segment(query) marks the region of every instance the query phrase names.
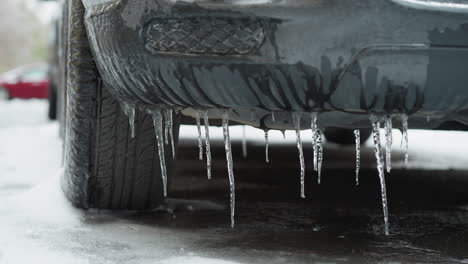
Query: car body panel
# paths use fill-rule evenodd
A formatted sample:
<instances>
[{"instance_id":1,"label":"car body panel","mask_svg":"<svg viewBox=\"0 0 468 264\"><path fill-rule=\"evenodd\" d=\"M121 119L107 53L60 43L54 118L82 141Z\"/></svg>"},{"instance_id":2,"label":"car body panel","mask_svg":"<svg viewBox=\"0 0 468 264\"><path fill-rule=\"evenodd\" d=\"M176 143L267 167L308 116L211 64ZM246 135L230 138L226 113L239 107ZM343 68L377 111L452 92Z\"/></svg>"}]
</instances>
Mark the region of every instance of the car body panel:
<instances>
[{"instance_id":1,"label":"car body panel","mask_svg":"<svg viewBox=\"0 0 468 264\"><path fill-rule=\"evenodd\" d=\"M320 112L322 126L353 127L368 126L368 114L372 112L384 115L404 113L410 115L415 127L436 127L444 122L453 120L468 124L468 73L468 14L447 9L436 10L405 5L398 1L383 0L301 1L196 1L192 2L143 0L96 1L86 0L87 11L86 20L89 38L102 78L109 84L117 97L149 108L157 106L178 108L190 116L194 109L209 109L211 117L219 117L218 110L231 109L235 112L231 119L259 127L280 128L292 128L290 112ZM272 122L271 111L277 112L281 122ZM425 121L428 115L432 116L430 124Z\"/></svg>"}]
</instances>

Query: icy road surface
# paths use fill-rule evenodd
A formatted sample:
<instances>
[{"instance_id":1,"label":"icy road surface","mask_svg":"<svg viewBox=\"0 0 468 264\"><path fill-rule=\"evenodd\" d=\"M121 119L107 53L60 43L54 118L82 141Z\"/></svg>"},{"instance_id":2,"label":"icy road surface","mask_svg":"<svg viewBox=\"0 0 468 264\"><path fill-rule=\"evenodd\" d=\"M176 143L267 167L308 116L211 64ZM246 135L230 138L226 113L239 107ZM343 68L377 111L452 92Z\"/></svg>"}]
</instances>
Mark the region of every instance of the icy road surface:
<instances>
[{"instance_id":1,"label":"icy road surface","mask_svg":"<svg viewBox=\"0 0 468 264\"><path fill-rule=\"evenodd\" d=\"M409 131L410 164L404 169L404 154L398 146L401 135L394 130L393 168L391 174L386 174L390 217L390 236L384 236L379 184L371 142L367 142L361 149L360 185L355 187L354 146L342 147L331 144L325 144L321 186L316 184L318 176L313 172L311 132L303 132L306 172L306 200L300 199L300 170L294 132L288 132L286 141L279 132L269 132L269 164L265 162L264 132L248 127L247 157L243 159L241 144L242 127L232 127L234 166L237 181L236 226L230 229L229 208L229 186L221 128L211 128L213 160L212 165L212 181L207 180L205 162L198 160L197 127L183 127L178 167L166 207L150 212L133 212L83 211L72 208L64 198L59 187L61 155L61 143L58 137L58 124L46 120L47 103L43 101L13 101L0 103L0 263L204 263L424 263L468 263L468 170L468 133L450 132Z\"/></svg>"}]
</instances>

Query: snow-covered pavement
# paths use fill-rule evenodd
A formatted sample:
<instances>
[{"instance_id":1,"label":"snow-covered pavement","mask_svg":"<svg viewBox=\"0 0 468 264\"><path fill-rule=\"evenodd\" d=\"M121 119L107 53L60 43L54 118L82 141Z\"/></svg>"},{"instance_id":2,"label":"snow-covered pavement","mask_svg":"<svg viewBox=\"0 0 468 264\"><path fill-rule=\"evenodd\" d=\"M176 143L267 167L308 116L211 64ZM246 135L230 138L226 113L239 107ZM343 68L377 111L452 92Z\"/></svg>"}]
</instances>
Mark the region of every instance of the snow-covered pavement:
<instances>
[{"instance_id":1,"label":"snow-covered pavement","mask_svg":"<svg viewBox=\"0 0 468 264\"><path fill-rule=\"evenodd\" d=\"M216 263L224 264L237 263L402 263L413 262L436 263L462 263L468 260L468 212L460 207L467 199L462 190L468 190L468 133L457 132L410 131L410 170L403 169L403 156L399 147L395 146L394 161L395 169L389 177L390 225L390 237L382 236L382 221L376 173L371 143L367 142L362 155L362 183L359 190L354 184L354 171L353 146L345 147L330 145L326 146L322 186L314 185L307 188L307 201L298 198L298 164L293 132L284 142L280 133L270 132L270 165L264 163L263 132L249 128L249 159L241 159L239 144L236 144L234 165L238 182L237 226L233 229L229 228L228 191L220 128L212 128L214 155L213 181L209 182L205 179L204 163L197 160L196 128L183 126L180 157L187 159L180 164L168 204L152 212L133 212L83 211L73 208L65 199L60 189L61 161L61 142L58 135L58 124L46 119L47 101L12 101L0 103L0 263L16 264L21 263ZM240 142L241 128L236 127L231 130L235 142ZM311 171L310 149L306 149L307 171ZM395 143L400 141L400 133L394 131ZM311 138L310 133L304 131L303 138ZM305 181L315 181L311 174ZM429 209L435 204L439 209ZM417 184L423 179L424 185Z\"/></svg>"},{"instance_id":2,"label":"snow-covered pavement","mask_svg":"<svg viewBox=\"0 0 468 264\"><path fill-rule=\"evenodd\" d=\"M14 101L7 103L0 103L0 137L1 141L0 150L0 197L29 189L44 180L49 175L55 175L60 167L60 159L61 143L58 137L58 128L57 123L48 121L45 114L47 109L47 102L37 100L26 103L22 101Z\"/></svg>"}]
</instances>

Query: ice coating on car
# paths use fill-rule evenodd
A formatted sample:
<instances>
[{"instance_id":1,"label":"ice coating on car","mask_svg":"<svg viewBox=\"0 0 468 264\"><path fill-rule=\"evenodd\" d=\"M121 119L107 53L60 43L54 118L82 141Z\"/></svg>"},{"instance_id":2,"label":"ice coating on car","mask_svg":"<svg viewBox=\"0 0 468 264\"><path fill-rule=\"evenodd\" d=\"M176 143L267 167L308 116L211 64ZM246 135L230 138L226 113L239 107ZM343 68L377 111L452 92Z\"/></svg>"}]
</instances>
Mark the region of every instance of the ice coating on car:
<instances>
[{"instance_id":1,"label":"ice coating on car","mask_svg":"<svg viewBox=\"0 0 468 264\"><path fill-rule=\"evenodd\" d=\"M254 110L250 110L250 119L251 121L255 121L257 116L255 111Z\"/></svg>"},{"instance_id":2,"label":"ice coating on car","mask_svg":"<svg viewBox=\"0 0 468 264\"><path fill-rule=\"evenodd\" d=\"M235 221L235 179L233 169L233 164L232 153L231 142L229 132L229 115L227 111L224 111L222 118L222 123L224 140L224 144L226 156L227 165L229 181L230 189L230 203L231 223L231 227L234 227Z\"/></svg>"},{"instance_id":3,"label":"ice coating on car","mask_svg":"<svg viewBox=\"0 0 468 264\"><path fill-rule=\"evenodd\" d=\"M409 142L408 141L408 116L405 114L401 114L402 130L402 140L401 144L404 150L404 155L405 165L408 165L409 158L408 151L408 146Z\"/></svg>"},{"instance_id":4,"label":"ice coating on car","mask_svg":"<svg viewBox=\"0 0 468 264\"><path fill-rule=\"evenodd\" d=\"M385 118L385 124L384 126L386 143L385 145L386 169L387 173L391 173L391 156L393 140L392 133L392 127L393 129L392 120L392 116L390 115L386 117Z\"/></svg>"},{"instance_id":5,"label":"ice coating on car","mask_svg":"<svg viewBox=\"0 0 468 264\"><path fill-rule=\"evenodd\" d=\"M360 162L360 130L354 130L355 142L355 164L356 162L355 169L355 181L356 185L359 185L359 180Z\"/></svg>"},{"instance_id":6,"label":"ice coating on car","mask_svg":"<svg viewBox=\"0 0 468 264\"><path fill-rule=\"evenodd\" d=\"M374 151L377 163L377 167L381 188L382 205L384 217L384 224L385 234L389 236L389 230L388 209L388 205L386 189L385 175L384 168L384 158L381 144L380 133L380 123L379 118L376 114L371 114L370 119L372 127L372 136L374 144Z\"/></svg>"},{"instance_id":7,"label":"ice coating on car","mask_svg":"<svg viewBox=\"0 0 468 264\"><path fill-rule=\"evenodd\" d=\"M265 158L267 163L269 163L269 130L265 130L264 132L265 142Z\"/></svg>"},{"instance_id":8,"label":"ice coating on car","mask_svg":"<svg viewBox=\"0 0 468 264\"><path fill-rule=\"evenodd\" d=\"M246 126L244 126L246 125L242 126L242 152L243 158L246 158L247 156L247 141L246 130Z\"/></svg>"},{"instance_id":9,"label":"ice coating on car","mask_svg":"<svg viewBox=\"0 0 468 264\"><path fill-rule=\"evenodd\" d=\"M296 137L296 141L299 154L300 168L301 173L300 178L300 183L301 187L300 194L302 198L305 198L305 164L303 150L303 146L300 133L300 124L302 113L298 112L294 112L293 115L293 122L296 129L295 128Z\"/></svg>"},{"instance_id":10,"label":"ice coating on car","mask_svg":"<svg viewBox=\"0 0 468 264\"><path fill-rule=\"evenodd\" d=\"M203 144L202 137L201 126L201 122L200 111L196 111L196 121L198 136L198 140L199 156L199 160L203 160Z\"/></svg>"},{"instance_id":11,"label":"ice coating on car","mask_svg":"<svg viewBox=\"0 0 468 264\"><path fill-rule=\"evenodd\" d=\"M121 106L122 104L122 109L127 117L128 117L131 133L131 137L134 138L135 134L135 113L136 111L135 106L134 104L123 101L122 100Z\"/></svg>"},{"instance_id":12,"label":"ice coating on car","mask_svg":"<svg viewBox=\"0 0 468 264\"><path fill-rule=\"evenodd\" d=\"M316 132L316 146L318 154L317 155L317 164L318 180L318 184L322 183L321 182L322 171L323 155L323 133L321 130L317 129Z\"/></svg>"},{"instance_id":13,"label":"ice coating on car","mask_svg":"<svg viewBox=\"0 0 468 264\"><path fill-rule=\"evenodd\" d=\"M211 153L210 140L209 127L209 123L208 110L204 112L204 116L205 134L205 145L206 153L207 171L207 175L208 179L211 179Z\"/></svg>"},{"instance_id":14,"label":"ice coating on car","mask_svg":"<svg viewBox=\"0 0 468 264\"><path fill-rule=\"evenodd\" d=\"M160 163L162 182L163 180L164 197L168 196L167 195L167 173L166 166L164 145L163 134L163 121L162 110L160 109L150 110L151 115L152 115L156 138Z\"/></svg>"}]
</instances>

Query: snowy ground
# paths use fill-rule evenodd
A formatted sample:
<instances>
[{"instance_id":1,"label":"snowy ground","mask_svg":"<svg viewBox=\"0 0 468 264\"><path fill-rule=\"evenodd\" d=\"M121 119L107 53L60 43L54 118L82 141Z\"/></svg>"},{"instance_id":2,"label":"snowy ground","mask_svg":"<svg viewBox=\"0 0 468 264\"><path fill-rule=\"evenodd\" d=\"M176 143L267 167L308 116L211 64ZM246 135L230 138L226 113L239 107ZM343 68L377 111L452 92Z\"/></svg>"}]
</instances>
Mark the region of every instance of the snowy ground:
<instances>
[{"instance_id":1,"label":"snowy ground","mask_svg":"<svg viewBox=\"0 0 468 264\"><path fill-rule=\"evenodd\" d=\"M390 206L390 237L383 236L378 182L370 142L363 148L361 186L354 186L354 160L353 147L341 147L331 144L326 147L322 185L313 184L315 178L310 169L310 148L306 149L307 173L307 200L298 199L298 164L293 133L284 141L279 133L271 132L270 165L264 163L263 132L249 128L249 155L247 159L241 158L239 145L241 128L233 128L235 169L238 185L237 224L234 229L229 228L227 183L220 128L213 128L213 181L208 182L205 177L204 164L197 160L195 128L183 126L179 166L168 204L163 208L150 212L122 212L94 211L84 212L71 207L60 191L61 143L58 136L58 124L46 119L47 102L41 101L12 101L0 103L0 263L227 263L405 263L412 262L435 263L468 263L468 213L464 208L468 198L468 134L459 132L410 131L410 165L408 169L403 168L402 153L397 147L394 153L395 170L387 177ZM395 131L395 143L401 136ZM304 138L310 138L310 134L304 133Z\"/></svg>"}]
</instances>

